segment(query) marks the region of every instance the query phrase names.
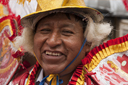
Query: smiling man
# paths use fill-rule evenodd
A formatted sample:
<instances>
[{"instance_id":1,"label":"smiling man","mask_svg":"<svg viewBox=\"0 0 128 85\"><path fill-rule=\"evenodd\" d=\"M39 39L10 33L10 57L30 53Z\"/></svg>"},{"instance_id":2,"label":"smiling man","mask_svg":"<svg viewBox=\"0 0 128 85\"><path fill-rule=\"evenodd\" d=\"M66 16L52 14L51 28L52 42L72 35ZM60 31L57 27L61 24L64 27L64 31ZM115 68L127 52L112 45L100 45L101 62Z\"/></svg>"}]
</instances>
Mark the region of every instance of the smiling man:
<instances>
[{"instance_id":1,"label":"smiling man","mask_svg":"<svg viewBox=\"0 0 128 85\"><path fill-rule=\"evenodd\" d=\"M65 71L61 72L76 56L78 54L79 50L83 43L85 38L84 37L83 26L80 20L81 19L77 20L75 19L79 17L69 14L69 20L68 17L65 15L67 14L59 13L55 13L57 14L52 14L47 16L43 18L39 21L35 32L34 39L34 52L36 56L38 61L43 69L45 73L45 77L46 76L53 73L57 74L59 73L60 78L64 80L65 79L63 79L66 75L67 77L64 82L66 84L67 84L71 76L73 71L81 62L81 61L85 56L85 55L90 48L88 48L90 47L85 45L83 49L76 60L68 67ZM85 23L86 25L86 22Z\"/></svg>"},{"instance_id":2,"label":"smiling man","mask_svg":"<svg viewBox=\"0 0 128 85\"><path fill-rule=\"evenodd\" d=\"M40 82L40 85L60 85L58 84L65 85L69 84L71 85L73 79L76 78L74 75L77 72L75 71L80 72L75 69L80 67L78 66L82 66L81 68L85 67L81 65L81 60L83 59L93 46L94 46L107 36L111 31L112 28L109 23L104 23L102 22L103 18L102 14L98 11L94 9L85 6L84 1L85 0L37 0L38 4L36 12L28 15L22 18L21 21L22 25L26 28L24 28L22 36L17 37L17 42L19 45L24 47L25 51L29 52L35 56L37 60L37 62L30 72L30 75L25 80L24 84L27 85L32 85L36 83L36 82ZM78 82L80 83L73 83L72 85L78 84L81 85L85 84L86 85L85 77L83 76L81 81ZM87 72L83 71L82 71L84 75ZM77 78L81 78L80 76L76 76L78 77ZM13 82L9 83L13 85Z\"/></svg>"}]
</instances>

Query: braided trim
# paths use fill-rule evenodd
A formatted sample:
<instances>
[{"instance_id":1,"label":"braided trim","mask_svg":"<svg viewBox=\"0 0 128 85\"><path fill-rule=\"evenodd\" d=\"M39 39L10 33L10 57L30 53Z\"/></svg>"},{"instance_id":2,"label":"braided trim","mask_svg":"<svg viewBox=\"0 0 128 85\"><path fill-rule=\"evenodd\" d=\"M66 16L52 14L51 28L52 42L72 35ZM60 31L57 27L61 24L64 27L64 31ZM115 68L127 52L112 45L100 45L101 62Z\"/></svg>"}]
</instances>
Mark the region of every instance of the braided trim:
<instances>
[{"instance_id":1,"label":"braided trim","mask_svg":"<svg viewBox=\"0 0 128 85\"><path fill-rule=\"evenodd\" d=\"M33 69L31 73L28 78L26 85L35 85L35 77L36 73L40 66L38 62L35 63L37 64L35 64Z\"/></svg>"}]
</instances>

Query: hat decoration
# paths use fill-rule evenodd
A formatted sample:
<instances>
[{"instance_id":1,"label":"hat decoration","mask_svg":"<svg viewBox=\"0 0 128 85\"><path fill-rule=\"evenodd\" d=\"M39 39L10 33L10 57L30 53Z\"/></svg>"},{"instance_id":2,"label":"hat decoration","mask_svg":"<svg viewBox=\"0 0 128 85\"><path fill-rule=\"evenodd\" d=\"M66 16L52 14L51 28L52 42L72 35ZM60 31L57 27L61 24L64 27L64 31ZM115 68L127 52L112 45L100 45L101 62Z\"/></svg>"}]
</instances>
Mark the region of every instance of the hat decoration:
<instances>
[{"instance_id":1,"label":"hat decoration","mask_svg":"<svg viewBox=\"0 0 128 85\"><path fill-rule=\"evenodd\" d=\"M90 16L93 20L95 22L99 22L103 20L103 15L97 10L86 6L84 0L58 0L60 1L56 0L37 0L37 8L36 12L32 13L31 13L27 15L21 19L21 24L25 27L34 28L37 22L44 17L52 13L56 13L60 12L62 13L66 13L70 12L70 13L74 12L73 13L77 12L78 13L82 16L86 14L90 15Z\"/></svg>"}]
</instances>

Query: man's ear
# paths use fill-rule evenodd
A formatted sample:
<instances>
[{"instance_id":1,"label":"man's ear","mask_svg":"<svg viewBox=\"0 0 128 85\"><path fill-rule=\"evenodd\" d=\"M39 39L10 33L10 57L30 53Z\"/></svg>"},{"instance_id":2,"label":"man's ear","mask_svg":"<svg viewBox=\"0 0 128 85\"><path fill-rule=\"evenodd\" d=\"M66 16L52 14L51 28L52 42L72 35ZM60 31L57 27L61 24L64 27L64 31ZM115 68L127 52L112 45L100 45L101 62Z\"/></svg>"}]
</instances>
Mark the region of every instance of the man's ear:
<instances>
[{"instance_id":1,"label":"man's ear","mask_svg":"<svg viewBox=\"0 0 128 85\"><path fill-rule=\"evenodd\" d=\"M87 53L90 52L92 43L88 42L86 42L84 46L85 51L85 55L89 54Z\"/></svg>"}]
</instances>

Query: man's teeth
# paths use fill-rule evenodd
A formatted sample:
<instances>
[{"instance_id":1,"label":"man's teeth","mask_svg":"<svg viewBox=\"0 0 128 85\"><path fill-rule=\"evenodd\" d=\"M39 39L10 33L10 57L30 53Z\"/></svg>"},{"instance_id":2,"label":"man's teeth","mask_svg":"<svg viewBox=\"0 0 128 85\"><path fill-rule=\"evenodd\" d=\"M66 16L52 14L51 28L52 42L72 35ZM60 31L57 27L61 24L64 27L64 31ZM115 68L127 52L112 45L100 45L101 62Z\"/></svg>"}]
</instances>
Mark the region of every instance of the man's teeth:
<instances>
[{"instance_id":1,"label":"man's teeth","mask_svg":"<svg viewBox=\"0 0 128 85\"><path fill-rule=\"evenodd\" d=\"M47 56L48 55L55 56L60 56L61 54L62 53L58 53L48 52L46 51Z\"/></svg>"}]
</instances>

